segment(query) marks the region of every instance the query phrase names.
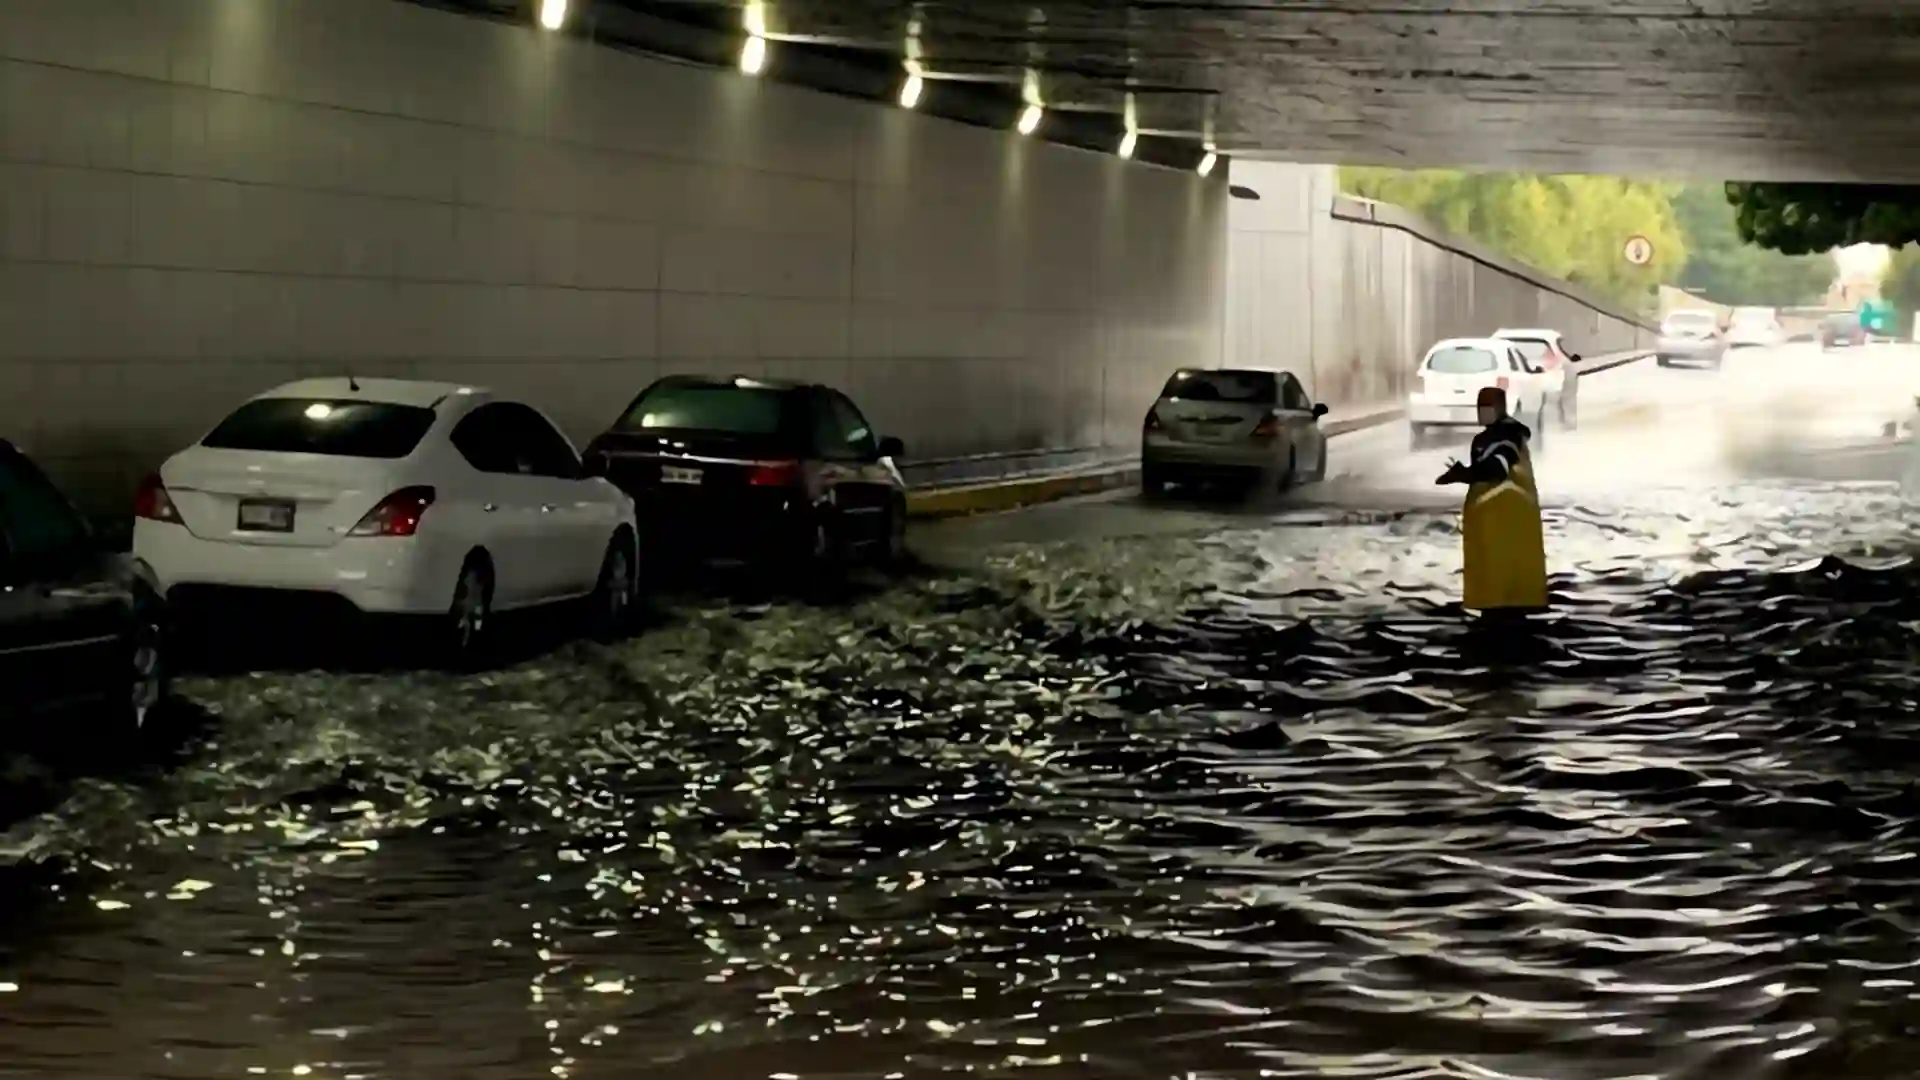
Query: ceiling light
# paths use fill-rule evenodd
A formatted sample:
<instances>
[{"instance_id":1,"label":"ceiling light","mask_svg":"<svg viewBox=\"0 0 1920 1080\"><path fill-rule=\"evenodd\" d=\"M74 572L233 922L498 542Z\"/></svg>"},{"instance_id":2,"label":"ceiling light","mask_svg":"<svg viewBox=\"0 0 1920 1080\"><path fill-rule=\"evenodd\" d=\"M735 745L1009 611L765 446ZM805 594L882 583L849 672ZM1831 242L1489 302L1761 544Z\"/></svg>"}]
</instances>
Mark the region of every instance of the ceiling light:
<instances>
[{"instance_id":1,"label":"ceiling light","mask_svg":"<svg viewBox=\"0 0 1920 1080\"><path fill-rule=\"evenodd\" d=\"M1209 150L1202 159L1197 170L1200 176L1204 177L1210 174L1217 162L1217 155L1214 151Z\"/></svg>"},{"instance_id":2,"label":"ceiling light","mask_svg":"<svg viewBox=\"0 0 1920 1080\"><path fill-rule=\"evenodd\" d=\"M1138 132L1129 128L1125 133L1118 147L1118 156L1124 159L1130 159L1133 155L1137 146Z\"/></svg>"},{"instance_id":3,"label":"ceiling light","mask_svg":"<svg viewBox=\"0 0 1920 1080\"><path fill-rule=\"evenodd\" d=\"M567 0L541 0L539 12L539 21L541 26L550 31L560 29L565 22L567 14L568 4Z\"/></svg>"},{"instance_id":4,"label":"ceiling light","mask_svg":"<svg viewBox=\"0 0 1920 1080\"><path fill-rule=\"evenodd\" d=\"M924 81L919 74L910 74L904 84L899 99L899 103L903 108L912 109L917 105L924 88Z\"/></svg>"},{"instance_id":5,"label":"ceiling light","mask_svg":"<svg viewBox=\"0 0 1920 1080\"><path fill-rule=\"evenodd\" d=\"M767 44L764 38L757 36L750 36L745 43L742 50L739 63L741 71L749 75L757 75L764 69L767 52Z\"/></svg>"},{"instance_id":6,"label":"ceiling light","mask_svg":"<svg viewBox=\"0 0 1920 1080\"><path fill-rule=\"evenodd\" d=\"M1020 116L1018 123L1018 132L1023 135L1032 135L1040 125L1043 115L1043 108L1036 104L1029 104Z\"/></svg>"}]
</instances>

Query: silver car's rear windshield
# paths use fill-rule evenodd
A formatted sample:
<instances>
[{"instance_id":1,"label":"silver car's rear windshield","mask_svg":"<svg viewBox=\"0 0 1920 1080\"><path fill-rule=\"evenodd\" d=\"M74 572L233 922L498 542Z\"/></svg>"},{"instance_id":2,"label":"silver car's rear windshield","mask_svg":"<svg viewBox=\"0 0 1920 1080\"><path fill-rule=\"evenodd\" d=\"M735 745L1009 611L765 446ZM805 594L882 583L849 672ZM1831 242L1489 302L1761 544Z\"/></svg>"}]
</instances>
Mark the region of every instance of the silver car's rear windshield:
<instances>
[{"instance_id":1,"label":"silver car's rear windshield","mask_svg":"<svg viewBox=\"0 0 1920 1080\"><path fill-rule=\"evenodd\" d=\"M1692 329L1709 328L1717 325L1717 318L1710 313L1688 312L1670 314L1665 321L1666 327L1674 329Z\"/></svg>"},{"instance_id":2,"label":"silver car's rear windshield","mask_svg":"<svg viewBox=\"0 0 1920 1080\"><path fill-rule=\"evenodd\" d=\"M1444 374L1475 374L1497 370L1499 365L1494 353L1485 349L1466 346L1457 346L1438 350L1429 357L1426 366L1428 371Z\"/></svg>"},{"instance_id":3,"label":"silver car's rear windshield","mask_svg":"<svg viewBox=\"0 0 1920 1080\"><path fill-rule=\"evenodd\" d=\"M1259 404L1272 404L1278 401L1278 380L1274 372L1222 370L1177 372L1165 385L1161 397L1194 401L1214 401Z\"/></svg>"}]
</instances>

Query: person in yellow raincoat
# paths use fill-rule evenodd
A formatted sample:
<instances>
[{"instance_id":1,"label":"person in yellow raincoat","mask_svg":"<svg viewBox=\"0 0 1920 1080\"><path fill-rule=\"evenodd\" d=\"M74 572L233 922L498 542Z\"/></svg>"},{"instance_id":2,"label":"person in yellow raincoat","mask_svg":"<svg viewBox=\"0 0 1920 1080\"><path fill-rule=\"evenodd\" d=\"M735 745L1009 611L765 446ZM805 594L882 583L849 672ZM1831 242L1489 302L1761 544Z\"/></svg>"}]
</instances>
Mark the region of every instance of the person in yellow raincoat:
<instances>
[{"instance_id":1,"label":"person in yellow raincoat","mask_svg":"<svg viewBox=\"0 0 1920 1080\"><path fill-rule=\"evenodd\" d=\"M1542 519L1529 449L1530 428L1508 414L1505 390L1486 387L1476 401L1482 429L1473 439L1468 461L1452 463L1437 484L1468 484L1462 515L1465 582L1463 608L1484 613L1518 614L1548 607Z\"/></svg>"}]
</instances>

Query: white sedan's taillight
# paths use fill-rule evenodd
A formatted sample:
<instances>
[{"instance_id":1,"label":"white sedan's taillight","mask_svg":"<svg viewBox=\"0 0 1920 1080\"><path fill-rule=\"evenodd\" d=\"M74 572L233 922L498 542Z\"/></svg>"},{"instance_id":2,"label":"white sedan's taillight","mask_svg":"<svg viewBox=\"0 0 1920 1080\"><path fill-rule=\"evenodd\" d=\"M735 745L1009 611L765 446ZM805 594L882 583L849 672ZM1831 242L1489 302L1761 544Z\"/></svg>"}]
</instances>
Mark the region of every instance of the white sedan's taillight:
<instances>
[{"instance_id":1,"label":"white sedan's taillight","mask_svg":"<svg viewBox=\"0 0 1920 1080\"><path fill-rule=\"evenodd\" d=\"M349 535L359 537L410 537L415 535L424 512L435 502L436 490L429 486L414 486L395 491L370 510L350 531Z\"/></svg>"},{"instance_id":2,"label":"white sedan's taillight","mask_svg":"<svg viewBox=\"0 0 1920 1080\"><path fill-rule=\"evenodd\" d=\"M151 474L144 479L136 492L134 508L134 516L139 519L178 524L183 522L159 474Z\"/></svg>"}]
</instances>

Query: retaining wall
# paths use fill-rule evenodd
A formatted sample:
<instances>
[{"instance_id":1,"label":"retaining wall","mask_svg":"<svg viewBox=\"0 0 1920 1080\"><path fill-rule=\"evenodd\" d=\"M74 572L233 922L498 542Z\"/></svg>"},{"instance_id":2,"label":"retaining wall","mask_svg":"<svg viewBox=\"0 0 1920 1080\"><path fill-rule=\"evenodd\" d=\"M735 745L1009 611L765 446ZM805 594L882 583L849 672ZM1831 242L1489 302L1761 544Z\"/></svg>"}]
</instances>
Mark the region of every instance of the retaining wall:
<instances>
[{"instance_id":1,"label":"retaining wall","mask_svg":"<svg viewBox=\"0 0 1920 1080\"><path fill-rule=\"evenodd\" d=\"M1226 305L1226 363L1294 370L1316 398L1336 406L1400 400L1425 349L1444 337L1485 335L1503 327L1559 329L1576 352L1592 356L1644 347L1654 338L1654 326L1610 300L1441 230L1402 208L1341 196L1332 166L1234 161L1231 182L1258 195L1258 199L1235 199L1230 203Z\"/></svg>"},{"instance_id":2,"label":"retaining wall","mask_svg":"<svg viewBox=\"0 0 1920 1080\"><path fill-rule=\"evenodd\" d=\"M1172 366L1218 362L1225 258L1225 181L758 79L621 52L577 38L385 0L7 0L0 4L0 435L25 445L90 509L125 507L137 478L250 395L299 376L349 372L483 384L542 406L578 440L597 432L650 380L669 372L769 375L823 381L845 388L921 470L947 459L1059 461L1137 442L1139 417Z\"/></svg>"}]
</instances>

